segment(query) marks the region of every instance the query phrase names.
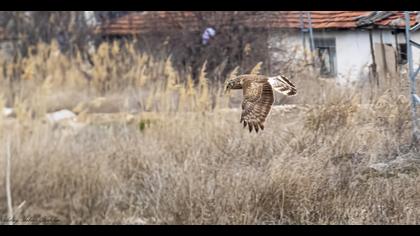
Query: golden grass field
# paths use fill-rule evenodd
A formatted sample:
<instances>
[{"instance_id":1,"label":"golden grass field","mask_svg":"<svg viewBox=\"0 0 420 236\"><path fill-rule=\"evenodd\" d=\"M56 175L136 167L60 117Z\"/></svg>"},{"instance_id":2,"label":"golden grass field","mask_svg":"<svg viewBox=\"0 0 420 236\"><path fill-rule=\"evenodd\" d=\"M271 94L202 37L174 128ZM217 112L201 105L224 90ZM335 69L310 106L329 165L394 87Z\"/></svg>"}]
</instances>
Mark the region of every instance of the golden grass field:
<instances>
[{"instance_id":1,"label":"golden grass field","mask_svg":"<svg viewBox=\"0 0 420 236\"><path fill-rule=\"evenodd\" d=\"M188 75L181 75L172 67L170 59L159 60L150 55L137 53L129 44L126 52L116 45L103 44L93 56L94 67L86 66L80 57L67 57L59 53L57 46L40 44L37 48L38 53L14 62L3 62L0 77L0 108L7 107L15 109L13 117L0 117L0 219L11 215L18 220L27 217L42 217L56 219L58 224L418 224L420 220L420 189L416 148L410 147L411 133L411 116L405 79L391 78L378 89L365 86L354 88L341 88L303 72L292 77L299 91L296 97L284 99L281 95L276 95L276 104L266 122L266 129L258 134L249 132L239 124L241 91L224 95L222 84L210 85L204 66L196 86ZM74 119L55 123L48 122L44 115L63 109L72 111L78 116ZM411 164L402 163L384 168L371 168L374 164L398 160L402 158L413 160ZM278 106L282 101L295 106Z\"/></svg>"}]
</instances>

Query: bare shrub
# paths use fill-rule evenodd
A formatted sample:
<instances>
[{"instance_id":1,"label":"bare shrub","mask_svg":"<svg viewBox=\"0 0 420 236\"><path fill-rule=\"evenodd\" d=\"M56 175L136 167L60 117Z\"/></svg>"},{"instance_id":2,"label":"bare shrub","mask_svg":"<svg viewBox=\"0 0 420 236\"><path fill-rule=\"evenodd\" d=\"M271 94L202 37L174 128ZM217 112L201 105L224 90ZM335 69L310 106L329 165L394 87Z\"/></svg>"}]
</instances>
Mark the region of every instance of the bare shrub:
<instances>
[{"instance_id":1,"label":"bare shrub","mask_svg":"<svg viewBox=\"0 0 420 236\"><path fill-rule=\"evenodd\" d=\"M289 111L276 107L270 114L264 132L258 134L245 132L239 122L240 110L232 103L233 97L223 96L223 84L209 84L208 64L201 65L196 85L192 79L192 74L184 74L175 70L171 58L157 59L152 55L135 51L132 45L103 44L93 56L94 65L87 66L81 56L62 54L56 44L48 45L39 43L36 53L1 64L5 73L0 74L0 91L3 106L15 108L16 118L0 118L0 156L4 157L11 150L10 186L14 216L18 218L39 216L56 218L60 224L418 224L420 211L417 197L420 192L418 172L398 173L392 176L376 174L368 168L369 164L405 154L418 155L415 149L402 149L409 142L410 130L407 98L398 89L379 91L370 101L363 88L338 88L335 84L321 83L304 72L294 75L300 95L294 99L296 107ZM52 125L44 121L45 113L58 107L50 99L59 97L62 105L74 106L73 101L88 102L101 98L130 98L139 102L138 111L124 117L123 122L91 122L96 116L81 111L77 118L89 120L85 126L77 129L64 125ZM6 192L0 190L0 215L8 215ZM5 168L0 168L0 179L5 180ZM0 189L6 189L6 181L0 181ZM5 158L0 158L0 166L5 166ZM124 50L124 58L119 55L120 50ZM228 73L238 73L238 69ZM8 146L7 137L11 138Z\"/></svg>"}]
</instances>

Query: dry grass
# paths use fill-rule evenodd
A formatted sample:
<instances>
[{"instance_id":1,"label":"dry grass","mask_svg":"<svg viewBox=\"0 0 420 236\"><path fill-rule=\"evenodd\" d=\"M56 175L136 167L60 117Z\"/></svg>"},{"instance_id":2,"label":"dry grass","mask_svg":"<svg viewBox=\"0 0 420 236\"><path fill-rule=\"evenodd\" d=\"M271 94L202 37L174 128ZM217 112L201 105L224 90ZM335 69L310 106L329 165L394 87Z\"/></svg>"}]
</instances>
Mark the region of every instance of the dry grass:
<instances>
[{"instance_id":1,"label":"dry grass","mask_svg":"<svg viewBox=\"0 0 420 236\"><path fill-rule=\"evenodd\" d=\"M369 164L407 154L417 155L416 150L407 148L410 138L410 117L408 100L397 86L392 89L342 88L304 73L293 76L300 93L296 98L285 100L277 95L277 102L292 102L299 105L290 111L275 108L269 117L264 132L249 134L239 123L239 112L237 104L239 94L232 93L230 100L222 92L222 86L209 86L204 64L199 80L195 83L190 77L183 78L172 68L170 59L159 62L149 55L139 55L127 44L127 52L117 46L104 44L94 57L95 67L85 67L80 57L68 58L58 53L56 46L39 45L38 54L23 58L12 64L3 63L5 72L1 80L1 103L16 108L16 118L0 118L1 135L0 166L6 166L7 141L10 136L11 175L10 181L14 217L18 219L30 216L56 217L60 224L416 224L420 223L419 179L416 169L390 176L379 175L367 168ZM135 122L119 122L99 124L92 122L80 129L72 129L65 125L51 125L43 120L46 112L64 108L75 111L85 119L93 112L116 112L112 106L103 105L108 98L119 103L117 111L130 113L134 109ZM0 191L0 216L7 216L7 199L5 191ZM0 168L0 189L6 189L6 168ZM257 65L252 71L257 73L261 65ZM13 82L11 78L21 79Z\"/></svg>"}]
</instances>

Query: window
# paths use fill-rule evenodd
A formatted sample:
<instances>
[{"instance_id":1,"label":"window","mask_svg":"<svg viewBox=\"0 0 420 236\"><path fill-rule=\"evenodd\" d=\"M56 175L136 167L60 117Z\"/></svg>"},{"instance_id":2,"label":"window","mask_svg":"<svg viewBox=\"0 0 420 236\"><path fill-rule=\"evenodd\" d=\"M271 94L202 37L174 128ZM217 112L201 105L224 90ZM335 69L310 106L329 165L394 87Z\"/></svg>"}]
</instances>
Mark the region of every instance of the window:
<instances>
[{"instance_id":1,"label":"window","mask_svg":"<svg viewBox=\"0 0 420 236\"><path fill-rule=\"evenodd\" d=\"M407 62L407 56L406 51L407 53L407 45L405 44L398 44L398 64L403 65L401 64L406 64Z\"/></svg>"},{"instance_id":2,"label":"window","mask_svg":"<svg viewBox=\"0 0 420 236\"><path fill-rule=\"evenodd\" d=\"M336 74L336 47L335 40L334 38L331 38L327 39L314 39L314 44L317 54L316 53L321 76L330 77L334 77Z\"/></svg>"}]
</instances>

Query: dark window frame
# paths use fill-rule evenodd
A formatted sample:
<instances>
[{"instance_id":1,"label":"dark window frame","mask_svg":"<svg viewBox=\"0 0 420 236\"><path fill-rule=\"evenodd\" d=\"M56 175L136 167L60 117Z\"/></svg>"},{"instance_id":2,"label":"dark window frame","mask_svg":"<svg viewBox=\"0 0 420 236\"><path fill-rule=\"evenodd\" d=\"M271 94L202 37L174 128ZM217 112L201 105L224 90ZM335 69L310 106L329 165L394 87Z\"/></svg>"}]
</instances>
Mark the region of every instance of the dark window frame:
<instances>
[{"instance_id":1,"label":"dark window frame","mask_svg":"<svg viewBox=\"0 0 420 236\"><path fill-rule=\"evenodd\" d=\"M407 44L405 43L399 43L398 46L398 59L397 63L400 65L402 65L407 64L408 60L407 62Z\"/></svg>"},{"instance_id":2,"label":"dark window frame","mask_svg":"<svg viewBox=\"0 0 420 236\"><path fill-rule=\"evenodd\" d=\"M316 51L316 55L321 76L329 78L338 76L337 75L337 62L336 43L336 39L334 38L315 38L314 41L314 47ZM329 59L328 62L327 62L322 59L322 54L321 56L322 51L326 51L328 54ZM327 70L326 63L328 63L330 70Z\"/></svg>"}]
</instances>

